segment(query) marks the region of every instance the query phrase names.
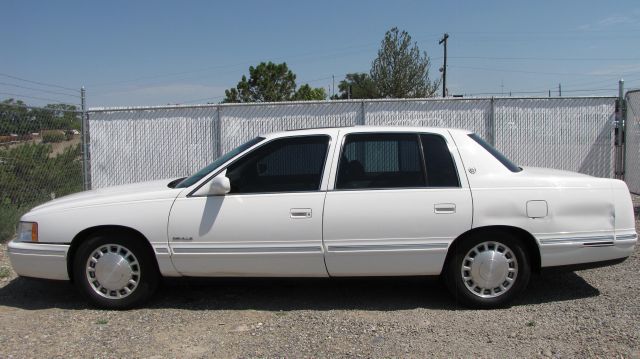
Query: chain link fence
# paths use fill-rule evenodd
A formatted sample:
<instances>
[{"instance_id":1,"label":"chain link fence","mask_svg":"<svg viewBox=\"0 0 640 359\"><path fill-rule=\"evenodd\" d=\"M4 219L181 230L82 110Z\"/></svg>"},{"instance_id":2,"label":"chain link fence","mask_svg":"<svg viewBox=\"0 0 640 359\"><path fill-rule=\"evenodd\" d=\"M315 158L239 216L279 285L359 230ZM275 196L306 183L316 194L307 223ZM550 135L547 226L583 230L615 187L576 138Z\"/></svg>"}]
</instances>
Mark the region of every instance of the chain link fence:
<instances>
[{"instance_id":1,"label":"chain link fence","mask_svg":"<svg viewBox=\"0 0 640 359\"><path fill-rule=\"evenodd\" d=\"M626 97L626 112L627 110L626 121L625 160L625 181L629 187L630 191L640 195L640 90L627 92Z\"/></svg>"},{"instance_id":2,"label":"chain link fence","mask_svg":"<svg viewBox=\"0 0 640 359\"><path fill-rule=\"evenodd\" d=\"M73 105L50 105L40 108L27 106L11 101L0 102L0 241L4 241L14 235L17 222L20 216L33 207L49 200L82 190L81 121L81 116Z\"/></svg>"},{"instance_id":3,"label":"chain link fence","mask_svg":"<svg viewBox=\"0 0 640 359\"><path fill-rule=\"evenodd\" d=\"M589 97L583 98L502 98L343 101L319 102L182 106L105 109L92 110L87 114L85 147L87 159L85 177L93 188L157 179L184 176L193 173L217 157L258 134L292 129L333 126L380 125L443 127L465 128L479 134L521 165L547 167L576 171L602 177L614 177L614 147L613 136L616 98L612 97ZM32 107L5 101L0 106L0 241L13 235L18 218L30 208L54 198L83 190L83 144L81 113L76 107L67 105ZM640 92L629 92L627 96L628 110L626 160L627 181L633 192L640 192Z\"/></svg>"},{"instance_id":4,"label":"chain link fence","mask_svg":"<svg viewBox=\"0 0 640 359\"><path fill-rule=\"evenodd\" d=\"M614 173L614 153L613 130L615 114L615 97L586 97L582 98L486 98L464 99L376 100L271 103L105 109L96 109L89 112L91 179L92 188L149 180L184 176L194 172L225 152L260 134L291 129L337 126L372 125L420 126L464 128L478 133L520 165L546 167L575 171L601 177L612 177Z\"/></svg>"}]
</instances>

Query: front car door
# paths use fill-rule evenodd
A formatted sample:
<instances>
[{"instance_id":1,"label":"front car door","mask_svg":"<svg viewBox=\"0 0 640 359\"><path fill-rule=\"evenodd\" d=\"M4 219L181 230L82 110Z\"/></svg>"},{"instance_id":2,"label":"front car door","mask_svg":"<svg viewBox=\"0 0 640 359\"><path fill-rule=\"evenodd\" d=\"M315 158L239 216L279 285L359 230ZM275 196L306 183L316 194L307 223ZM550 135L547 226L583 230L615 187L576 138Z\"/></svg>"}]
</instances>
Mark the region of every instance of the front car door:
<instances>
[{"instance_id":1,"label":"front car door","mask_svg":"<svg viewBox=\"0 0 640 359\"><path fill-rule=\"evenodd\" d=\"M341 146L340 153L333 167L326 199L323 228L324 232L325 260L330 276L389 275L423 275L440 274L449 245L458 236L471 228L472 214L471 193L452 139L446 130L429 133L385 132L360 133L352 131L341 131Z\"/></svg>"},{"instance_id":2,"label":"front car door","mask_svg":"<svg viewBox=\"0 0 640 359\"><path fill-rule=\"evenodd\" d=\"M329 160L333 141L338 132L330 129L322 133L271 139L228 165L222 170L230 180L231 190L227 195L199 197L188 194L177 198L171 210L168 233L174 266L181 274L189 276L327 276L322 247L322 215L328 175L324 169Z\"/></svg>"}]
</instances>

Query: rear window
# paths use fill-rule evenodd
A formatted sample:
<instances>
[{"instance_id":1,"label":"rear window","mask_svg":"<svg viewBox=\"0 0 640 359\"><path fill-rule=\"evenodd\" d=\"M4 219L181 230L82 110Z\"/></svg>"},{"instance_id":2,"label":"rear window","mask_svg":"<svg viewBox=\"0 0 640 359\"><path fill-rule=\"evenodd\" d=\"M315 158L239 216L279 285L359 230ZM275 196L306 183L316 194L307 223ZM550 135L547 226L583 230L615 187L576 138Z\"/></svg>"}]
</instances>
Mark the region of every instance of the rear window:
<instances>
[{"instance_id":1,"label":"rear window","mask_svg":"<svg viewBox=\"0 0 640 359\"><path fill-rule=\"evenodd\" d=\"M479 144L508 169L512 172L519 172L523 169L517 165L510 160L505 156L484 140L476 134L469 134L470 139L471 138Z\"/></svg>"}]
</instances>

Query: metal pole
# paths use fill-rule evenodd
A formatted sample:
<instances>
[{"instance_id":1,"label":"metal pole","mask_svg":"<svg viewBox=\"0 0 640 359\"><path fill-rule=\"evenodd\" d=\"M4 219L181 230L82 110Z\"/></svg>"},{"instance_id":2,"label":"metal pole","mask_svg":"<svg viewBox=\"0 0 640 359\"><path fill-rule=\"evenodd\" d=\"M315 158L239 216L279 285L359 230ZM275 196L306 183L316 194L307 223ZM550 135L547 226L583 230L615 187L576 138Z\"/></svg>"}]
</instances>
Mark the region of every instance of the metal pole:
<instances>
[{"instance_id":1,"label":"metal pole","mask_svg":"<svg viewBox=\"0 0 640 359\"><path fill-rule=\"evenodd\" d=\"M490 125L489 123L490 129L491 138L490 140L491 145L495 146L496 142L496 137L495 116L495 100L493 96L492 96L490 100Z\"/></svg>"},{"instance_id":2,"label":"metal pole","mask_svg":"<svg viewBox=\"0 0 640 359\"><path fill-rule=\"evenodd\" d=\"M332 97L336 96L335 95L335 75L332 75Z\"/></svg>"},{"instance_id":3,"label":"metal pole","mask_svg":"<svg viewBox=\"0 0 640 359\"><path fill-rule=\"evenodd\" d=\"M222 150L223 152L222 139L222 114L221 107L219 104L216 108L217 116L217 120L215 124L214 125L216 128L215 138L216 146L215 153L216 151L216 158L220 157L223 155Z\"/></svg>"},{"instance_id":4,"label":"metal pole","mask_svg":"<svg viewBox=\"0 0 640 359\"><path fill-rule=\"evenodd\" d=\"M443 80L442 97L446 97L446 80L447 60L447 40L449 36L446 32L443 37L439 42L439 44L444 44L444 64L442 70L443 76Z\"/></svg>"},{"instance_id":5,"label":"metal pole","mask_svg":"<svg viewBox=\"0 0 640 359\"><path fill-rule=\"evenodd\" d=\"M82 144L81 146L82 158L83 180L83 190L88 190L90 189L88 169L88 155L87 136L88 128L87 124L86 101L86 91L83 85L80 90L81 100L81 140Z\"/></svg>"},{"instance_id":6,"label":"metal pole","mask_svg":"<svg viewBox=\"0 0 640 359\"><path fill-rule=\"evenodd\" d=\"M616 160L615 177L619 179L624 179L625 169L625 144L624 142L626 129L625 118L625 110L624 87L624 80L620 79L618 84L619 88L618 94L616 120L616 138L615 143L616 147Z\"/></svg>"},{"instance_id":7,"label":"metal pole","mask_svg":"<svg viewBox=\"0 0 640 359\"><path fill-rule=\"evenodd\" d=\"M562 95L561 85L559 82L558 87L559 97L563 96Z\"/></svg>"}]
</instances>

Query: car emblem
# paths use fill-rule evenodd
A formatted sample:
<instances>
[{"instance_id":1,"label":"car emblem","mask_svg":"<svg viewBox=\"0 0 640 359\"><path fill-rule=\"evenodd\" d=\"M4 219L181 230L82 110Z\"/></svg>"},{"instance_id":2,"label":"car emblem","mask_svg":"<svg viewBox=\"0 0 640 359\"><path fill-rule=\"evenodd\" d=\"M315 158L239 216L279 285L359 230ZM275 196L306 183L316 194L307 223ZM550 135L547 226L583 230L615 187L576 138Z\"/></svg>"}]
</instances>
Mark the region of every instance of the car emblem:
<instances>
[{"instance_id":1,"label":"car emblem","mask_svg":"<svg viewBox=\"0 0 640 359\"><path fill-rule=\"evenodd\" d=\"M191 237L172 237L172 240L175 241L190 241L194 239Z\"/></svg>"}]
</instances>

